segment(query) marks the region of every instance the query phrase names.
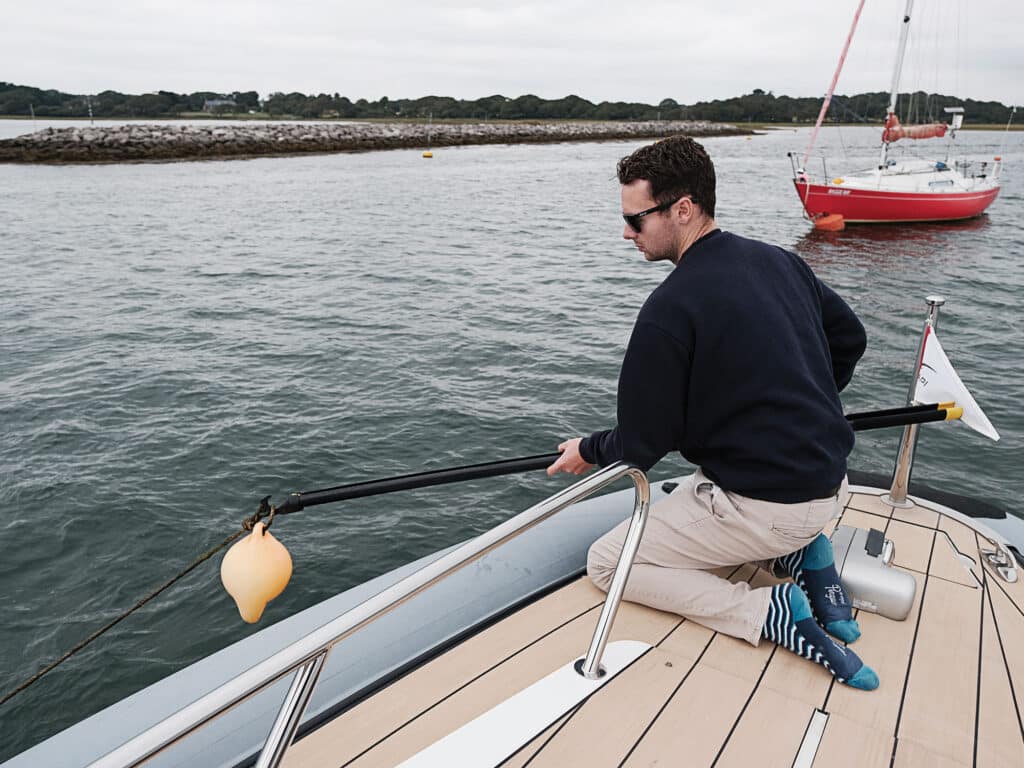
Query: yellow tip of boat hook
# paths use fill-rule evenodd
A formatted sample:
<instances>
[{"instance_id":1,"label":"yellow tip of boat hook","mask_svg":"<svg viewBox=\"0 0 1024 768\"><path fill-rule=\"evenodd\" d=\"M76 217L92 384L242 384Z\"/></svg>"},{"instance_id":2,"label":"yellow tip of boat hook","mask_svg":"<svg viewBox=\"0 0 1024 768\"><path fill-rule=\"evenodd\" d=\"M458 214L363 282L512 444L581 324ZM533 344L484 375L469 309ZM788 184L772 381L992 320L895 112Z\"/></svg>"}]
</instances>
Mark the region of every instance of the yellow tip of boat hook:
<instances>
[{"instance_id":1,"label":"yellow tip of boat hook","mask_svg":"<svg viewBox=\"0 0 1024 768\"><path fill-rule=\"evenodd\" d=\"M946 416L945 420L961 419L963 412L963 407L956 406L954 407L946 408Z\"/></svg>"}]
</instances>

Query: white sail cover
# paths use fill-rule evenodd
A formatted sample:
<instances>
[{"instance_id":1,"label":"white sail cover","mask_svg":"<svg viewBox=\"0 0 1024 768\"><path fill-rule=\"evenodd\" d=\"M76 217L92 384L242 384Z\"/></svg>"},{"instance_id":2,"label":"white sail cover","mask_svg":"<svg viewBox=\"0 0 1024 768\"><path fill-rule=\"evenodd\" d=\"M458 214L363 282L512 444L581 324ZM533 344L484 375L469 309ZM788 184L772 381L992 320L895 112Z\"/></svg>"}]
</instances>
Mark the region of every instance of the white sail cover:
<instances>
[{"instance_id":1,"label":"white sail cover","mask_svg":"<svg viewBox=\"0 0 1024 768\"><path fill-rule=\"evenodd\" d=\"M913 400L922 403L937 403L953 401L963 408L962 421L974 430L997 442L1000 436L960 379L945 353L933 329L928 325L923 353L918 369L918 377Z\"/></svg>"}]
</instances>

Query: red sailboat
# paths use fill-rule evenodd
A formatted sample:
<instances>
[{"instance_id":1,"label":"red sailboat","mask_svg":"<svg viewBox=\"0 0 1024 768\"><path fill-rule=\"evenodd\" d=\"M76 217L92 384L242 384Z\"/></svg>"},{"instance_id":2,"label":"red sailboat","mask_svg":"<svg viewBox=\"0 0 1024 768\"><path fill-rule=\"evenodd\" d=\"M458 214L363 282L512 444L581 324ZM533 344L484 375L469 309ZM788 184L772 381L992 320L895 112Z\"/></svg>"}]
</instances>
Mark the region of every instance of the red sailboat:
<instances>
[{"instance_id":1,"label":"red sailboat","mask_svg":"<svg viewBox=\"0 0 1024 768\"><path fill-rule=\"evenodd\" d=\"M948 160L948 144L945 160L892 159L887 156L890 145L898 140L940 138L949 134L950 144L963 121L963 109L959 107L945 108L951 122L917 126L902 126L896 115L898 87L907 43L913 0L908 0L901 25L899 46L882 140L881 154L878 166L830 178L825 174L816 178L807 169L807 161L833 93L864 2L861 0L836 71L807 148L798 167L794 153L789 155L793 164L793 181L807 216L821 229L841 229L845 223L882 223L966 220L981 215L999 194L1000 156L988 161Z\"/></svg>"}]
</instances>

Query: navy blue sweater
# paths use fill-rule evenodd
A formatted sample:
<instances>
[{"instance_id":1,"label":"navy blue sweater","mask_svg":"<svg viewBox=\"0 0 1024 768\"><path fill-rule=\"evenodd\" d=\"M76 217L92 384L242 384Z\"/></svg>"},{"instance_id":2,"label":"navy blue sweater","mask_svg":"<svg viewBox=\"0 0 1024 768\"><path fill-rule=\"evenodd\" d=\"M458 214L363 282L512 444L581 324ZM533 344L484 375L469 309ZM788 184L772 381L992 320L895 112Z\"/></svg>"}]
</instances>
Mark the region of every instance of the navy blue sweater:
<instances>
[{"instance_id":1,"label":"navy blue sweater","mask_svg":"<svg viewBox=\"0 0 1024 768\"><path fill-rule=\"evenodd\" d=\"M780 248L717 230L692 245L672 272L648 298L637 317L620 372L616 428L594 433L579 444L583 459L603 466L622 459L647 470L674 449L724 489L762 500L792 504L826 496L842 480L854 438L837 393L847 385L866 346L865 329L849 306L817 277L799 257Z\"/></svg>"}]
</instances>

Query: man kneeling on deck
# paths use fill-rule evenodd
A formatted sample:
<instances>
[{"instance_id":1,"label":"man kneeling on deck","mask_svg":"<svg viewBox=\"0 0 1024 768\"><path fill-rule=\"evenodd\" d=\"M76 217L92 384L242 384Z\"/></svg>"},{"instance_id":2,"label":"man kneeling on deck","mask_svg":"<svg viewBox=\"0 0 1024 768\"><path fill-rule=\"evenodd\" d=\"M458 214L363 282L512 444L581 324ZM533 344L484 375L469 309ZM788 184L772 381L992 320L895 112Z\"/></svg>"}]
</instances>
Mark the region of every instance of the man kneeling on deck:
<instances>
[{"instance_id":1,"label":"man kneeling on deck","mask_svg":"<svg viewBox=\"0 0 1024 768\"><path fill-rule=\"evenodd\" d=\"M837 395L849 382L867 343L864 328L850 307L791 252L720 230L715 223L715 171L703 147L689 138L674 137L639 149L618 164L625 237L651 261L669 260L676 266L640 309L618 378L617 427L561 443L562 455L547 471L580 474L594 466L624 460L646 471L673 449L701 468L652 509L625 591L626 599L685 616L712 629L757 644L762 636L826 667L841 683L868 690L879 686L876 673L833 637L850 644L861 634L835 570L831 545L821 529L841 512L847 498L846 461L855 440ZM597 541L589 551L588 571L595 584L607 591L629 524L627 520ZM797 582L755 589L745 582L733 583L710 572L714 568L773 560Z\"/></svg>"}]
</instances>

